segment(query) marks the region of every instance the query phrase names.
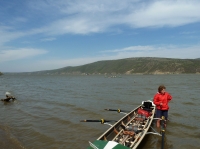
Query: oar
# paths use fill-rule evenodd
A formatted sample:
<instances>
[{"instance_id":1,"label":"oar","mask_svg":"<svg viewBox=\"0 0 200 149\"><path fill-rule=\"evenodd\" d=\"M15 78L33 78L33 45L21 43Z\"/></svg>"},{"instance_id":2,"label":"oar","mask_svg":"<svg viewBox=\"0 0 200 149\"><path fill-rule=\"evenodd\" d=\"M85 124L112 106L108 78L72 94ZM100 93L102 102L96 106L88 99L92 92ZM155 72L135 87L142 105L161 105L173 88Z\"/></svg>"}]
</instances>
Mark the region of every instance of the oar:
<instances>
[{"instance_id":1,"label":"oar","mask_svg":"<svg viewBox=\"0 0 200 149\"><path fill-rule=\"evenodd\" d=\"M162 138L161 149L164 149L164 145L165 131L165 117L163 116L160 118L162 119L161 122L161 132Z\"/></svg>"},{"instance_id":2,"label":"oar","mask_svg":"<svg viewBox=\"0 0 200 149\"><path fill-rule=\"evenodd\" d=\"M117 111L118 113L123 112L131 112L129 111L118 109L106 109L104 110L111 111Z\"/></svg>"},{"instance_id":3,"label":"oar","mask_svg":"<svg viewBox=\"0 0 200 149\"><path fill-rule=\"evenodd\" d=\"M80 122L101 122L102 124L108 122L118 122L115 120L107 120L101 119L99 120L80 120Z\"/></svg>"}]
</instances>

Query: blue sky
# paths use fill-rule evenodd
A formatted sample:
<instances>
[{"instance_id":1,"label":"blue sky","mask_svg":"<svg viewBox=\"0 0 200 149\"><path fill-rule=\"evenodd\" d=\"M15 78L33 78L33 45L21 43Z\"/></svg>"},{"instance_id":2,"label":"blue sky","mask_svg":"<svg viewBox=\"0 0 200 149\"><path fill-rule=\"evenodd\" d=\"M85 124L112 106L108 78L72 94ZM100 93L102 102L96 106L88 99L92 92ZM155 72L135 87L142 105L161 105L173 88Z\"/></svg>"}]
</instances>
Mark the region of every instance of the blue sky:
<instances>
[{"instance_id":1,"label":"blue sky","mask_svg":"<svg viewBox=\"0 0 200 149\"><path fill-rule=\"evenodd\" d=\"M200 58L200 0L194 0L122 0L45 0L0 0L0 72L26 72L55 69L70 66L77 66L103 60L109 60L136 57L155 57L178 58L182 59L189 58Z\"/></svg>"}]
</instances>

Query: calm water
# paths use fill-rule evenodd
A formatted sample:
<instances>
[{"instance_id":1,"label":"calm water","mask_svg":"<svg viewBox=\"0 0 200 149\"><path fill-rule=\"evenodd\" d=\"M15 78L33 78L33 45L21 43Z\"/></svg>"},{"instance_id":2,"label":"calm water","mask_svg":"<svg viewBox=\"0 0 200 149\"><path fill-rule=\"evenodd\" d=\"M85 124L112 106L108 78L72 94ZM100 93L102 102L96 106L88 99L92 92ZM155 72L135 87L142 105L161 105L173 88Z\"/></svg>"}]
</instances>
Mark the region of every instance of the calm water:
<instances>
[{"instance_id":1,"label":"calm water","mask_svg":"<svg viewBox=\"0 0 200 149\"><path fill-rule=\"evenodd\" d=\"M11 149L36 149L40 148L47 149L85 149L88 145L88 141L93 141L101 135L110 126L97 123L83 123L79 120L86 119L113 119L117 120L124 115L113 112L105 111L104 108L131 110L140 104L142 100L147 100L151 99L157 91L157 87L162 83L167 87L167 91L172 94L173 99L170 103L169 120L170 118L166 132L165 149L195 149L200 148L200 85L200 75L143 75L123 76L120 78L104 78L104 76L43 76L19 75L18 76L8 75L0 76L0 98L5 98L5 92L9 91L19 100L9 103L0 102L0 148ZM141 145L140 149L160 149L161 136L147 135Z\"/></svg>"}]
</instances>

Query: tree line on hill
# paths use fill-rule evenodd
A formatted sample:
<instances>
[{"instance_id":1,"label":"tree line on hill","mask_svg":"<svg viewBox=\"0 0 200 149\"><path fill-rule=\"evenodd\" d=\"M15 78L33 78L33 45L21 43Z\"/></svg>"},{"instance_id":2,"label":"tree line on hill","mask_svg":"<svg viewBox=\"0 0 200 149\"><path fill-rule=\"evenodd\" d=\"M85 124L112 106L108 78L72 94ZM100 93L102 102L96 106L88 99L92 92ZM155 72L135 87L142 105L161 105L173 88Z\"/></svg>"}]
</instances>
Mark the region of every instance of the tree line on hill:
<instances>
[{"instance_id":1,"label":"tree line on hill","mask_svg":"<svg viewBox=\"0 0 200 149\"><path fill-rule=\"evenodd\" d=\"M72 67L66 67L58 69L52 70L40 71L30 73L39 74L87 74L85 75L92 74L175 74L200 73L200 59L182 59L164 58L144 57L140 57L138 58L130 58L115 60L110 60L100 61L80 66Z\"/></svg>"}]
</instances>

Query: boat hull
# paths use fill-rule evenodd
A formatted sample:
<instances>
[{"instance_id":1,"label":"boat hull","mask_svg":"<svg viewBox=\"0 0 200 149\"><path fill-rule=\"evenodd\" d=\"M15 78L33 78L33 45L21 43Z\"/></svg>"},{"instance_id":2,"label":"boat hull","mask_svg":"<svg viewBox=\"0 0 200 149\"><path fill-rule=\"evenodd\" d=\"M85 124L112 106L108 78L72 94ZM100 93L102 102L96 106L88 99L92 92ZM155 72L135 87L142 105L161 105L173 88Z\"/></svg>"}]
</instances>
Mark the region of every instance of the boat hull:
<instances>
[{"instance_id":1,"label":"boat hull","mask_svg":"<svg viewBox=\"0 0 200 149\"><path fill-rule=\"evenodd\" d=\"M148 117L142 120L141 119L143 118L139 118L137 117L141 114L138 114L139 109L143 108L144 107L142 103L141 105L136 108L127 114L114 124L95 141L94 144L97 144L92 146L93 143L91 143L89 148L88 149L109 149L101 146L97 147L98 145L98 143L104 143L113 142L118 143L116 144L122 147L120 148L123 149L127 148L132 149L136 149L139 145L145 136L149 129L153 121L154 116L155 112L155 106L152 104L151 108L149 108L151 112L151 115ZM125 130L122 126L123 123L125 126L126 127L133 127L140 126L140 132L128 131ZM123 147L125 147L125 148L121 148ZM108 148L111 149L113 148Z\"/></svg>"}]
</instances>

